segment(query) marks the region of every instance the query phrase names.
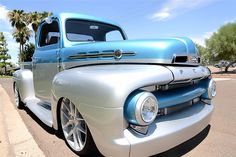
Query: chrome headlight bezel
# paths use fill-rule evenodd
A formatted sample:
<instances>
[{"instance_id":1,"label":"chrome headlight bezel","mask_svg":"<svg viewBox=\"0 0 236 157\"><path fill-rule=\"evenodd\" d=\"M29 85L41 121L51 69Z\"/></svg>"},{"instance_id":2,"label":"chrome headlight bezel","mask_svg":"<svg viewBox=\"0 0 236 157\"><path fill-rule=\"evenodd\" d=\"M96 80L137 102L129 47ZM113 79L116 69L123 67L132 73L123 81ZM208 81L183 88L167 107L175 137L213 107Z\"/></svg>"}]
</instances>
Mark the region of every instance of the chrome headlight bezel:
<instances>
[{"instance_id":1,"label":"chrome headlight bezel","mask_svg":"<svg viewBox=\"0 0 236 157\"><path fill-rule=\"evenodd\" d=\"M216 95L217 91L216 93L216 83L212 78L209 82L207 90L208 97L209 99L213 99Z\"/></svg>"},{"instance_id":2,"label":"chrome headlight bezel","mask_svg":"<svg viewBox=\"0 0 236 157\"><path fill-rule=\"evenodd\" d=\"M135 111L135 117L139 125L148 125L152 123L155 119L157 115L158 109L158 102L156 98L152 93L148 92L143 92L143 93L139 98L137 101ZM145 117L144 113L143 112L144 108L145 108L151 109L150 108L150 106L149 107L146 105L152 105L151 106L152 110L153 110L151 114L151 118L149 118Z\"/></svg>"}]
</instances>

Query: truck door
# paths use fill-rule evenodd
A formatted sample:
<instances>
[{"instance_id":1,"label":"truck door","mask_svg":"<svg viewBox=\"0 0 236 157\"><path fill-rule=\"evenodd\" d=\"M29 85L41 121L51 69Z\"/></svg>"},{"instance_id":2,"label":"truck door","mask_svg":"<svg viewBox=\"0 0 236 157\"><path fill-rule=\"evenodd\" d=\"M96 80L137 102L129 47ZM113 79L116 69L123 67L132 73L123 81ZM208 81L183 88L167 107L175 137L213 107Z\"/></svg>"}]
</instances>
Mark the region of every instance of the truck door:
<instances>
[{"instance_id":1,"label":"truck door","mask_svg":"<svg viewBox=\"0 0 236 157\"><path fill-rule=\"evenodd\" d=\"M36 39L36 49L34 54L32 58L32 66L34 85L35 93L36 97L44 101L50 101L51 87L52 81L54 77L59 71L58 66L59 62L60 46L60 34L58 21L54 19L49 23L43 22L45 23L41 24L38 32L38 36Z\"/></svg>"}]
</instances>

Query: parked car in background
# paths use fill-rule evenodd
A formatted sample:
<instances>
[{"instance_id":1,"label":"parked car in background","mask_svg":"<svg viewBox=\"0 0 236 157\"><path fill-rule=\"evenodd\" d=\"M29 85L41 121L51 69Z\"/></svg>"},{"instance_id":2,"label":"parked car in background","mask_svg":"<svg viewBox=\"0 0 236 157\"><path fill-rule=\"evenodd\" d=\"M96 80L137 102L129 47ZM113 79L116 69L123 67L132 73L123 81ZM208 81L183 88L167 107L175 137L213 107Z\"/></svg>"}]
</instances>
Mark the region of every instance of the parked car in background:
<instances>
[{"instance_id":1,"label":"parked car in background","mask_svg":"<svg viewBox=\"0 0 236 157\"><path fill-rule=\"evenodd\" d=\"M214 64L215 67L220 68L226 67L229 63L230 62L226 61L222 60L222 61L217 62L219 63Z\"/></svg>"},{"instance_id":2,"label":"parked car in background","mask_svg":"<svg viewBox=\"0 0 236 157\"><path fill-rule=\"evenodd\" d=\"M227 67L230 63L231 62L227 61L222 60L222 61L217 62L219 63L214 64L214 67L220 68ZM236 63L235 63L230 66L231 67L233 68L236 67Z\"/></svg>"},{"instance_id":3,"label":"parked car in background","mask_svg":"<svg viewBox=\"0 0 236 157\"><path fill-rule=\"evenodd\" d=\"M26 69L22 68L14 73L13 86L15 92L16 106L20 108L25 105L45 124L63 133L67 144L77 155L86 155L98 151L105 156L130 157L139 157L150 156L170 149L188 140L203 130L209 123L214 107L211 101L216 94L216 85L211 77L211 73L209 69L200 65L200 58L194 42L187 38L168 38L148 40L128 40L126 35L122 28L114 22L100 18L85 15L69 13L63 13L49 17L41 22L36 37L36 48L32 60L32 65Z\"/></svg>"}]
</instances>

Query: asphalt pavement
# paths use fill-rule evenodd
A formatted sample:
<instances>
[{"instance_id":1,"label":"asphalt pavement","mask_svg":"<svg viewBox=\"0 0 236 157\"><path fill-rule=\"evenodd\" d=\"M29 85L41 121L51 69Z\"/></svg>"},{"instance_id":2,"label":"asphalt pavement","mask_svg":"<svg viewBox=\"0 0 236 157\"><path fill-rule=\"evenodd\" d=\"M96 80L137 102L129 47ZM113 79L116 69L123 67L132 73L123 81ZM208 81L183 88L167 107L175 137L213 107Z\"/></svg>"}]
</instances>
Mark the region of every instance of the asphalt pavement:
<instances>
[{"instance_id":1,"label":"asphalt pavement","mask_svg":"<svg viewBox=\"0 0 236 157\"><path fill-rule=\"evenodd\" d=\"M236 79L232 79L228 78L226 79L222 78L217 80L217 96L213 101L215 108L210 125L203 130L203 131L193 138L178 146L161 154L155 155L155 157L164 156L207 156L222 157L220 156L228 157L232 157L236 156L236 114ZM46 157L62 157L69 156L71 157L76 156L66 145L61 135L57 133L52 129L43 124L31 111L26 108L18 111L19 115L37 144L40 149ZM9 97L12 105L14 103L14 97L12 87L12 79L0 79L0 84L5 90ZM4 143L1 140L0 138L0 145Z\"/></svg>"}]
</instances>

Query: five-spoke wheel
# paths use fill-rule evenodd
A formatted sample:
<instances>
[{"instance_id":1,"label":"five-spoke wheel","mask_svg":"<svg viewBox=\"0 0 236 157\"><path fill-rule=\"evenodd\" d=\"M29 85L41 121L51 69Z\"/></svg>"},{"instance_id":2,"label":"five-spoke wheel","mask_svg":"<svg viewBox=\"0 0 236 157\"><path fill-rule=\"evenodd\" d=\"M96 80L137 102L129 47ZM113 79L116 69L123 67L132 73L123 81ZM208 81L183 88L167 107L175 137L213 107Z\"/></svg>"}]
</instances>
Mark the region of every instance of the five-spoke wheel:
<instances>
[{"instance_id":1,"label":"five-spoke wheel","mask_svg":"<svg viewBox=\"0 0 236 157\"><path fill-rule=\"evenodd\" d=\"M90 145L94 145L91 134L90 133L86 123L82 116L79 112L77 108L69 99L65 98L62 101L60 109L60 114L61 126L64 136L66 142L73 151L80 155L87 154L88 154L94 151L92 149L93 148L95 147ZM89 150L90 148L90 152Z\"/></svg>"}]
</instances>

